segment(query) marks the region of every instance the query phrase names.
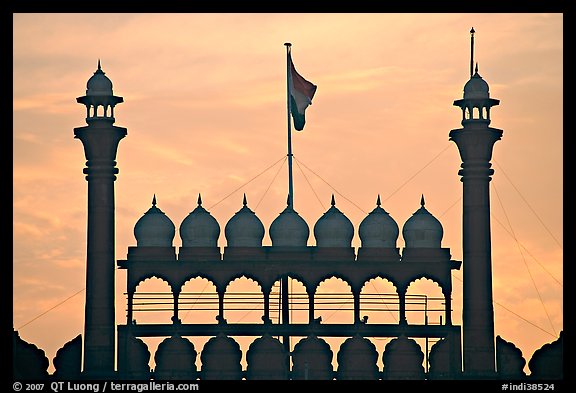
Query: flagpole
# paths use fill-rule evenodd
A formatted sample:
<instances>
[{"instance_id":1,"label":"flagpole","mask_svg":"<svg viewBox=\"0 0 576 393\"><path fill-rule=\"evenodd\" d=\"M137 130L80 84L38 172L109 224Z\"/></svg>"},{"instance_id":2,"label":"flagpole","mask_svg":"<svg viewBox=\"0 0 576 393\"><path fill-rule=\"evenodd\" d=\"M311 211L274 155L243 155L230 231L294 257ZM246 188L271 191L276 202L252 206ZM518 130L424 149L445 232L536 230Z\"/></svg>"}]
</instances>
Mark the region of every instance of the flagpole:
<instances>
[{"instance_id":1,"label":"flagpole","mask_svg":"<svg viewBox=\"0 0 576 393\"><path fill-rule=\"evenodd\" d=\"M290 81L291 77L291 66L290 61L291 43L285 43L287 56L287 119L288 141L288 151L287 155L288 159L288 169L289 193L288 197L289 205L294 209L293 198L293 180L292 161L293 155L292 155L291 132L291 85Z\"/></svg>"},{"instance_id":2,"label":"flagpole","mask_svg":"<svg viewBox=\"0 0 576 393\"><path fill-rule=\"evenodd\" d=\"M288 160L288 175L289 185L288 204L293 210L293 183L292 160L291 127L291 65L290 50L291 52L291 43L285 43L287 56L287 119L288 141L288 150L287 154ZM281 289L282 317L282 323L286 325L290 323L289 318L290 314L289 307L289 296L288 277L280 279ZM290 335L283 335L283 344L288 353L290 353Z\"/></svg>"}]
</instances>

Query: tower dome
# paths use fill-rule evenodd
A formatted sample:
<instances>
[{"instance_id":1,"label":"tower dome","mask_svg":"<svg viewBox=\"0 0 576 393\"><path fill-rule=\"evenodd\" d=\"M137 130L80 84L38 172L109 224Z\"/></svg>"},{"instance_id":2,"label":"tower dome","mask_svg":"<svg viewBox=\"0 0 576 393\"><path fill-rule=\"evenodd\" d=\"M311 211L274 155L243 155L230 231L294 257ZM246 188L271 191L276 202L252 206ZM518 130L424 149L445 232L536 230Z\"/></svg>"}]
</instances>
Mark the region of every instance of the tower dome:
<instances>
[{"instance_id":1,"label":"tower dome","mask_svg":"<svg viewBox=\"0 0 576 393\"><path fill-rule=\"evenodd\" d=\"M273 246L292 247L306 247L310 232L307 222L292 208L289 197L288 200L288 205L272 223L270 227L269 232Z\"/></svg>"},{"instance_id":2,"label":"tower dome","mask_svg":"<svg viewBox=\"0 0 576 393\"><path fill-rule=\"evenodd\" d=\"M440 248L443 235L443 228L441 224L425 207L425 202L424 197L422 194L421 203L421 208L416 211L405 223L402 232L407 248Z\"/></svg>"},{"instance_id":3,"label":"tower dome","mask_svg":"<svg viewBox=\"0 0 576 393\"><path fill-rule=\"evenodd\" d=\"M489 86L487 82L478 74L478 65L476 65L475 73L465 85L464 88L464 99L487 99L490 97L489 92Z\"/></svg>"},{"instance_id":4,"label":"tower dome","mask_svg":"<svg viewBox=\"0 0 576 393\"><path fill-rule=\"evenodd\" d=\"M395 220L381 207L380 196L378 195L376 208L368 214L361 223L359 227L359 236L361 240L361 246L369 248L396 248L396 243L399 233L399 228Z\"/></svg>"},{"instance_id":5,"label":"tower dome","mask_svg":"<svg viewBox=\"0 0 576 393\"><path fill-rule=\"evenodd\" d=\"M175 227L173 223L156 205L156 198L154 194L151 208L138 220L134 228L134 233L138 247L172 247L173 239L175 235Z\"/></svg>"},{"instance_id":6,"label":"tower dome","mask_svg":"<svg viewBox=\"0 0 576 393\"><path fill-rule=\"evenodd\" d=\"M98 62L98 69L94 73L94 75L87 81L87 85L86 96L113 96L113 86L111 81L105 74L101 69L100 60Z\"/></svg>"},{"instance_id":7,"label":"tower dome","mask_svg":"<svg viewBox=\"0 0 576 393\"><path fill-rule=\"evenodd\" d=\"M180 234L182 241L183 247L217 247L217 243L220 232L220 227L217 221L207 210L202 207L202 201L200 193L198 199L198 205L182 222L180 228Z\"/></svg>"},{"instance_id":8,"label":"tower dome","mask_svg":"<svg viewBox=\"0 0 576 393\"><path fill-rule=\"evenodd\" d=\"M247 202L246 195L244 195L243 206L228 222L225 227L225 234L227 241L228 247L261 247L265 231L263 224L251 209L247 207Z\"/></svg>"},{"instance_id":9,"label":"tower dome","mask_svg":"<svg viewBox=\"0 0 576 393\"><path fill-rule=\"evenodd\" d=\"M318 247L351 247L351 244L354 233L354 228L351 222L335 205L334 195L332 195L331 206L316 223L314 227L314 233Z\"/></svg>"}]
</instances>

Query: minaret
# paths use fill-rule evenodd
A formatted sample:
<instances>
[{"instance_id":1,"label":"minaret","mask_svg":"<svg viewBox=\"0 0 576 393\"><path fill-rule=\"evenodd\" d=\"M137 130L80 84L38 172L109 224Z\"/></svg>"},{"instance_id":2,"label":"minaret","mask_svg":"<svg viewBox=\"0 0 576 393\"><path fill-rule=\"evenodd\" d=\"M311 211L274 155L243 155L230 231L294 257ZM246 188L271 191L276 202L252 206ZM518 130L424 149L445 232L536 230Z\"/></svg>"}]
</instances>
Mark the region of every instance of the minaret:
<instances>
[{"instance_id":1,"label":"minaret","mask_svg":"<svg viewBox=\"0 0 576 393\"><path fill-rule=\"evenodd\" d=\"M453 102L462 110L462 128L453 130L449 134L451 140L457 144L462 161L459 173L463 184L463 352L465 377L474 378L495 378L495 351L493 297L492 288L490 209L489 183L494 172L490 164L494 143L502 138L502 130L490 127L490 108L499 104L499 100L490 98L488 85L478 73L477 63L475 71L464 87L464 98ZM473 56L474 28L471 32L472 62Z\"/></svg>"},{"instance_id":2,"label":"minaret","mask_svg":"<svg viewBox=\"0 0 576 393\"><path fill-rule=\"evenodd\" d=\"M86 121L88 125L74 129L75 137L82 141L87 162L84 171L88 185L88 206L86 288L83 373L89 378L109 378L114 375L115 353L115 223L114 181L118 172L115 159L119 142L127 133L125 128L114 126L114 106L124 101L122 97L113 96L112 83L105 75L98 60L98 68L87 84L86 96L77 98L77 102L85 105L87 112Z\"/></svg>"}]
</instances>

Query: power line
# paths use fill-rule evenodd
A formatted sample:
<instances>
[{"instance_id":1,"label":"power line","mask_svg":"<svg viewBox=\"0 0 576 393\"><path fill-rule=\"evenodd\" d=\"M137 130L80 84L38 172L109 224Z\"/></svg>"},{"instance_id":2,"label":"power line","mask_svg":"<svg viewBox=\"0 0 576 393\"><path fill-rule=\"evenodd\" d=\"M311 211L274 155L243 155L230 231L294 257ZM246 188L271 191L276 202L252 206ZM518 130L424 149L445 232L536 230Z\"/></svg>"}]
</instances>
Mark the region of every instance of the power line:
<instances>
[{"instance_id":1,"label":"power line","mask_svg":"<svg viewBox=\"0 0 576 393\"><path fill-rule=\"evenodd\" d=\"M493 183L494 190L498 200L504 212L504 214L509 226L513 237L516 242L523 261L527 269L533 285L536 291L544 310L550 324L555 335L556 331L554 327L551 319L539 290L534 279L530 269L527 263L521 248L518 243L518 241L513 229L510 221L498 193L496 188Z\"/></svg>"},{"instance_id":2,"label":"power line","mask_svg":"<svg viewBox=\"0 0 576 393\"><path fill-rule=\"evenodd\" d=\"M256 211L258 207L268 192L281 170L282 169L284 164L287 159L286 156L284 160L278 169L276 173L265 191L254 209Z\"/></svg>"},{"instance_id":3,"label":"power line","mask_svg":"<svg viewBox=\"0 0 576 393\"><path fill-rule=\"evenodd\" d=\"M462 200L462 197L460 197L445 210L439 215L439 218L443 217L447 212L453 208L456 204Z\"/></svg>"},{"instance_id":4,"label":"power line","mask_svg":"<svg viewBox=\"0 0 576 393\"><path fill-rule=\"evenodd\" d=\"M522 199L530 209L546 230L555 241L562 250L563 248L562 244L559 241L554 235L549 228L548 228L540 217L523 195L508 176L500 164L494 159L494 161L498 166L500 170L505 177L510 183L513 187L518 193Z\"/></svg>"},{"instance_id":5,"label":"power line","mask_svg":"<svg viewBox=\"0 0 576 393\"><path fill-rule=\"evenodd\" d=\"M516 240L518 243L524 250L543 270L557 283L563 288L563 283L552 274L533 254L517 239ZM513 237L512 233L508 230L496 216L491 212L492 217L504 230L509 236ZM446 213L452 209L458 202L462 200L462 197L460 197L438 216L439 218L443 217Z\"/></svg>"},{"instance_id":6,"label":"power line","mask_svg":"<svg viewBox=\"0 0 576 393\"><path fill-rule=\"evenodd\" d=\"M441 155L452 146L448 145L419 170L401 185L387 197L382 201L385 202L389 199L394 195L420 173L433 162Z\"/></svg>"},{"instance_id":7,"label":"power line","mask_svg":"<svg viewBox=\"0 0 576 393\"><path fill-rule=\"evenodd\" d=\"M325 183L335 192L340 196L350 203L365 214L369 214L367 212L355 203L340 192L333 186L327 181L311 169L304 163L301 161L299 162L307 169L315 175L321 180ZM300 161L295 157L293 158L297 161Z\"/></svg>"},{"instance_id":8,"label":"power line","mask_svg":"<svg viewBox=\"0 0 576 393\"><path fill-rule=\"evenodd\" d=\"M298 160L295 160L296 163L298 168L302 174L308 184L315 196L318 201L324 210L327 210L313 187L308 178L300 166Z\"/></svg>"},{"instance_id":9,"label":"power line","mask_svg":"<svg viewBox=\"0 0 576 393\"><path fill-rule=\"evenodd\" d=\"M282 156L282 158L281 158L275 162L258 174L228 194L220 200L208 208L208 210L210 210L215 207L222 202L239 190L241 189L266 172L277 164L281 161L286 159L286 156Z\"/></svg>"},{"instance_id":10,"label":"power line","mask_svg":"<svg viewBox=\"0 0 576 393\"><path fill-rule=\"evenodd\" d=\"M530 253L530 252L520 241L516 239L517 243L521 246L528 255L532 257L537 264L554 280L562 287L563 287L563 283L552 274L534 255ZM505 232L509 234L509 236L513 237L512 233L504 226L501 221L499 221L497 217L496 218L492 212L491 214L492 218L505 230Z\"/></svg>"},{"instance_id":11,"label":"power line","mask_svg":"<svg viewBox=\"0 0 576 393\"><path fill-rule=\"evenodd\" d=\"M49 309L43 312L34 318L30 320L26 323L17 328L18 331L41 317L51 311L58 307L66 302L79 294L85 290L85 288L83 288L62 301L55 305Z\"/></svg>"},{"instance_id":12,"label":"power line","mask_svg":"<svg viewBox=\"0 0 576 393\"><path fill-rule=\"evenodd\" d=\"M548 331L532 322L513 311L508 308L502 304L494 300L493 299L493 304L495 304L501 307L512 314L529 324L547 334L555 338L558 338L554 334ZM452 277L463 283L463 280L457 276L453 275L452 273Z\"/></svg>"}]
</instances>

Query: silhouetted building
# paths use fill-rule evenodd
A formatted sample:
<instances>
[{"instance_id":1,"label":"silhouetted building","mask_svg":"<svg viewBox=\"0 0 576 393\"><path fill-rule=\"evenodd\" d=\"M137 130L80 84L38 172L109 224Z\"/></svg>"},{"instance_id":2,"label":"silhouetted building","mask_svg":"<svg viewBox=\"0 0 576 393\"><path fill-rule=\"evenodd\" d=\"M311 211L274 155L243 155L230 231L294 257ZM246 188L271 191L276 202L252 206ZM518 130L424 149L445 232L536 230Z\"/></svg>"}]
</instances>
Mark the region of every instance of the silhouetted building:
<instances>
[{"instance_id":1,"label":"silhouetted building","mask_svg":"<svg viewBox=\"0 0 576 393\"><path fill-rule=\"evenodd\" d=\"M399 226L377 199L376 206L357 227L362 246L356 250L352 245L355 226L337 206L333 195L330 207L312 226L316 245L309 247L310 227L292 207L290 195L287 206L269 226L272 246L262 246L266 228L243 197L242 206L224 226L226 247L217 246L222 227L198 201L198 206L185 217L178 228L182 246L175 247L176 225L158 206L155 194L151 206L134 225L135 246L129 246L126 260L117 260L118 268L126 270L126 323L115 324L114 188L117 148L127 129L115 126L114 107L124 99L113 95L112 82L104 74L99 63L96 71L87 84L86 96L76 99L87 108L86 126L74 129L75 137L82 141L87 161L84 171L88 185L88 228L83 377L168 380L183 379L378 379L522 378L525 361L515 346L499 338L495 346L492 288L489 188L493 144L502 137L502 130L490 128L490 109L500 102L490 97L488 85L471 65L469 81L464 86L464 98L453 103L462 109L462 128L450 131L450 139L457 144L462 160L460 173L463 184L463 262L451 259L450 249L442 247L443 226L427 208L422 194L419 207L403 226L404 249L397 246ZM231 308L225 298L229 284L241 276L254 280L261 289L262 323L230 323L226 318ZM327 324L316 318L318 289L324 280L339 277L351 287L349 306L354 318L349 323ZM406 316L407 288L420 277L433 280L442 291L439 323L409 323ZM396 288L395 323L373 323L361 317L361 290L373 278L385 278ZM194 278L204 278L215 286L215 298L202 304L213 305L217 320L186 323L179 318L184 284ZM135 300L137 285L154 276L169 283L169 294L152 294L152 301L172 314L171 323L136 324L134 315L143 304ZM14 331L14 376L20 378L46 378L47 360L40 349L21 340ZM562 378L562 334L558 340L537 350L529 364L534 378ZM80 335L60 350L55 358L56 376L75 378L80 371ZM463 327L452 324L452 271L462 267L464 272ZM308 321L296 324L290 317L293 297L286 284L291 277L304 285ZM164 337L155 354L155 370L149 370L150 352L141 337ZM332 370L333 351L323 337L347 337L338 352L338 370ZM377 370L378 352L368 338L392 338L382 355L384 368ZM246 372L242 371L242 351L233 337L259 337L248 347ZM211 336L200 352L201 371L196 368L197 351L188 337ZM437 339L429 354L424 353L414 338ZM280 281L279 310L272 310L271 300ZM290 339L300 340L290 354ZM429 355L429 374L424 370ZM278 311L277 324L271 318Z\"/></svg>"}]
</instances>

